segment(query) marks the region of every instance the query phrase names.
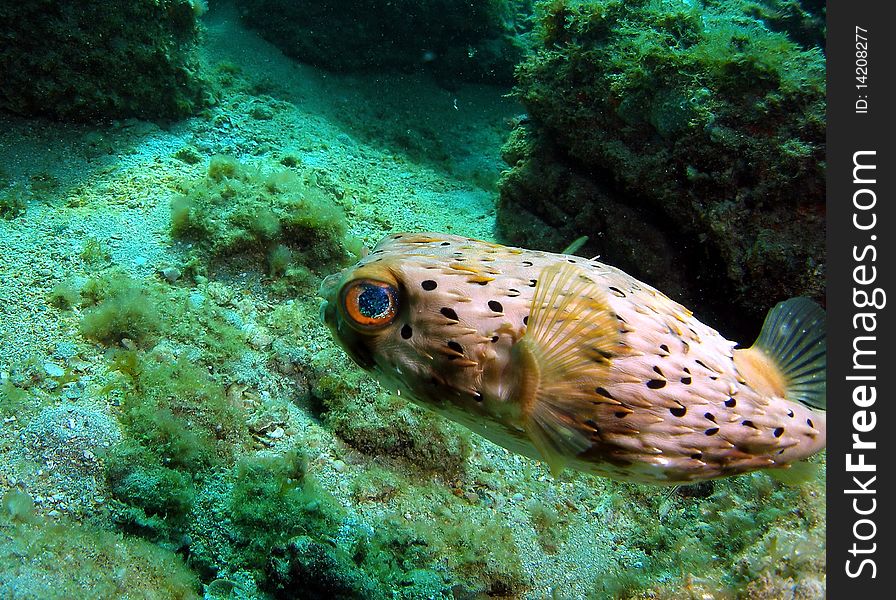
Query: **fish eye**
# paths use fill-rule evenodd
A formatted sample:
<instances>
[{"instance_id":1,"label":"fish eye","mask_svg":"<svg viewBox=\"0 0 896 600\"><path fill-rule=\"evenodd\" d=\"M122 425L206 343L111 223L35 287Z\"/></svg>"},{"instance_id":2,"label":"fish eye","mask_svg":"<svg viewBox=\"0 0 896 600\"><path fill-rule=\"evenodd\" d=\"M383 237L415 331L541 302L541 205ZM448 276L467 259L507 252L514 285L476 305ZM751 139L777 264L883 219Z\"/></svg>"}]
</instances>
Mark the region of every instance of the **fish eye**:
<instances>
[{"instance_id":1,"label":"fish eye","mask_svg":"<svg viewBox=\"0 0 896 600\"><path fill-rule=\"evenodd\" d=\"M379 329L392 323L397 315L398 307L397 292L393 286L383 282L367 279L362 279L347 284L342 291L342 307L351 324L361 329Z\"/></svg>"}]
</instances>

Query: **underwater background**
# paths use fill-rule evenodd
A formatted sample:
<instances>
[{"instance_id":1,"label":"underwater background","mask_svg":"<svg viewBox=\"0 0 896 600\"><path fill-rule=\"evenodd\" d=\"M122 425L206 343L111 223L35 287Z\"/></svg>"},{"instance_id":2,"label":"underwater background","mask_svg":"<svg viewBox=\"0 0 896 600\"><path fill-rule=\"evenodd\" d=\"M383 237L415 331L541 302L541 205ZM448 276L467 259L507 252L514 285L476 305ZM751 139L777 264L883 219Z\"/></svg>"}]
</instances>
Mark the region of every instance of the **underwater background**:
<instances>
[{"instance_id":1,"label":"underwater background","mask_svg":"<svg viewBox=\"0 0 896 600\"><path fill-rule=\"evenodd\" d=\"M788 487L760 473L670 489L623 483L568 471L556 480L543 463L515 455L385 391L348 359L319 319L320 279L350 264L389 232L431 230L556 252L586 234L581 256L598 256L669 294L729 338L752 343L767 309L788 296L824 297L824 142L825 136L824 3L813 0L380 0L116 0L0 1L0 598L155 598L588 599L821 598L825 596L824 477Z\"/></svg>"}]
</instances>

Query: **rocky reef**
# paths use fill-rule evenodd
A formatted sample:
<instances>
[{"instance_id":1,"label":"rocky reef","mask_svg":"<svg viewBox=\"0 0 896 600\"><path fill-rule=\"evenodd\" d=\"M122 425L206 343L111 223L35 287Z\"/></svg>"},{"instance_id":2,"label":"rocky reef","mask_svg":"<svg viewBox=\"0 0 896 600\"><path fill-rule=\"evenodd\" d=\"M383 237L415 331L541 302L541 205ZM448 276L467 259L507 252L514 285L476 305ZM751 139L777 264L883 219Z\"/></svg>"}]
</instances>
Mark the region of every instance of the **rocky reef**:
<instances>
[{"instance_id":1,"label":"rocky reef","mask_svg":"<svg viewBox=\"0 0 896 600\"><path fill-rule=\"evenodd\" d=\"M547 0L537 3L537 49L518 67L516 92L526 109L503 151L510 168L500 183L499 230L507 241L533 243L558 250L581 234L591 236L586 251L626 270L721 322L737 315L752 328L774 302L797 294L823 299L825 274L824 146L825 136L825 57L817 47L806 48L759 18L775 10L758 2L691 2Z\"/></svg>"},{"instance_id":2,"label":"rocky reef","mask_svg":"<svg viewBox=\"0 0 896 600\"><path fill-rule=\"evenodd\" d=\"M522 56L522 48L515 34L528 28L527 11L531 0L482 0L474 2L462 2L447 0L399 0L385 3L374 0L317 0L299 3L281 0L239 0L238 5L245 22L286 53L304 62L339 71L372 71L386 69L409 71L421 70L433 73L442 79L454 81L485 81L493 83L505 83L511 80L513 67Z\"/></svg>"},{"instance_id":3,"label":"rocky reef","mask_svg":"<svg viewBox=\"0 0 896 600\"><path fill-rule=\"evenodd\" d=\"M0 4L0 72L0 108L22 115L41 115L64 120L92 121L133 117L147 119L176 119L189 115L205 102L197 52L199 17L206 8L204 0L120 0L109 2L94 0L55 2L51 0L25 0Z\"/></svg>"}]
</instances>

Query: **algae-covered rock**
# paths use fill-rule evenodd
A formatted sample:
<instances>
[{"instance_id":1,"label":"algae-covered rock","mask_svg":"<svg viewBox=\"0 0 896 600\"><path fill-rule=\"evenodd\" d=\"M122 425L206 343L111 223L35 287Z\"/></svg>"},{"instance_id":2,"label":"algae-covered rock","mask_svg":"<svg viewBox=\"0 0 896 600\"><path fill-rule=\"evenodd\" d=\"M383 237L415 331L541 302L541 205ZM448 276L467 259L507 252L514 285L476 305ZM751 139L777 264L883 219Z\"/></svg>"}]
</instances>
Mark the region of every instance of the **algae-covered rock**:
<instances>
[{"instance_id":1,"label":"algae-covered rock","mask_svg":"<svg viewBox=\"0 0 896 600\"><path fill-rule=\"evenodd\" d=\"M474 2L445 0L400 0L389 2L374 0L316 0L298 3L281 0L239 0L238 4L244 21L287 54L305 62L337 71L364 71L393 68L404 70L424 69L451 80L510 82L513 66L522 55L516 33L528 27L523 11L531 2L524 0L478 0Z\"/></svg>"},{"instance_id":2,"label":"algae-covered rock","mask_svg":"<svg viewBox=\"0 0 896 600\"><path fill-rule=\"evenodd\" d=\"M47 0L25 0L0 3L0 82L0 108L24 115L44 115L65 120L92 121L117 118L176 119L191 114L203 101L203 85L200 77L197 44L199 33L198 18L206 5L198 0L129 0L123 1L77 0L66 2Z\"/></svg>"},{"instance_id":3,"label":"algae-covered rock","mask_svg":"<svg viewBox=\"0 0 896 600\"><path fill-rule=\"evenodd\" d=\"M149 542L62 519L53 521L31 513L28 507L31 498L21 492L13 491L5 493L0 510L0 592L0 597L33 600L52 598L162 598L174 600L200 599L198 580L179 556Z\"/></svg>"},{"instance_id":4,"label":"algae-covered rock","mask_svg":"<svg viewBox=\"0 0 896 600\"><path fill-rule=\"evenodd\" d=\"M504 150L511 169L501 181L499 227L509 242L526 243L531 231L542 236L548 227L556 230L548 236L555 251L582 234L592 237L588 250L716 317L742 313L756 321L777 300L796 295L822 297L824 289L824 195L825 85L824 56L818 48L806 50L783 34L771 30L755 15L757 3L710 2L703 6L689 3L547 0L537 3L539 48L517 69L517 94L529 112Z\"/></svg>"}]
</instances>

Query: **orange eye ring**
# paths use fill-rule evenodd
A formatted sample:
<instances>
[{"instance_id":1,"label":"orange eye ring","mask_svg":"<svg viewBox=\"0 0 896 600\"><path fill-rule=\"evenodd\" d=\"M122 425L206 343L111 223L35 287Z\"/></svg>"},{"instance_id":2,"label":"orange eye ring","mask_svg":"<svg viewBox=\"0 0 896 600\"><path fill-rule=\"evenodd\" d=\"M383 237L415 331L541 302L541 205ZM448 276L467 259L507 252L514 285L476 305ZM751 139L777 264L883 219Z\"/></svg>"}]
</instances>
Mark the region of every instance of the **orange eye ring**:
<instances>
[{"instance_id":1,"label":"orange eye ring","mask_svg":"<svg viewBox=\"0 0 896 600\"><path fill-rule=\"evenodd\" d=\"M398 301L397 292L394 287L386 283L369 279L361 279L348 283L341 292L342 300L341 304L344 312L351 324L361 329L379 329L392 323L397 315L398 309Z\"/></svg>"}]
</instances>

